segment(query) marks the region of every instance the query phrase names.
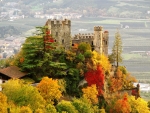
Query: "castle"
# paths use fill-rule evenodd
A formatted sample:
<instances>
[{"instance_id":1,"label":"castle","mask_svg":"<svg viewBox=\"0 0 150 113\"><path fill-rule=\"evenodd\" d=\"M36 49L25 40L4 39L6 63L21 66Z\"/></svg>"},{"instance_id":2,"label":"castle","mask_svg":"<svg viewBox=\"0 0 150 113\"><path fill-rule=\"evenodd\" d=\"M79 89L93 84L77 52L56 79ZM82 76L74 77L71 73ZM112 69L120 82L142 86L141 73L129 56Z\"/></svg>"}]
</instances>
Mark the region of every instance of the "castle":
<instances>
[{"instance_id":1,"label":"castle","mask_svg":"<svg viewBox=\"0 0 150 113\"><path fill-rule=\"evenodd\" d=\"M60 45L62 45L66 48L64 49L69 49L71 45L76 43L77 44L81 43L82 42L86 42L90 44L92 48L92 50L94 50L101 54L105 54L107 57L108 53L108 49L109 37L109 32L107 31L103 31L103 27L101 26L95 26L94 29L94 33L90 33L80 34L82 33L77 34L72 37L71 34L71 21L66 19L64 20L55 20L57 19L51 20L49 18L45 25L47 25L49 28L52 35Z\"/></svg>"}]
</instances>

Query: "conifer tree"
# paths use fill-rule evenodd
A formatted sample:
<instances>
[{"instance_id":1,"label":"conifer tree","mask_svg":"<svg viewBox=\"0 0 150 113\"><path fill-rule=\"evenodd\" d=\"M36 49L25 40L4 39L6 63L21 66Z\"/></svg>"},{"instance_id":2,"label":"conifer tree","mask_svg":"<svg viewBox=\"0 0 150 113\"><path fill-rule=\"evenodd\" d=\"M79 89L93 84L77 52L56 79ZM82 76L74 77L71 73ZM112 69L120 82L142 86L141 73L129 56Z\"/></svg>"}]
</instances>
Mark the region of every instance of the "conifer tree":
<instances>
[{"instance_id":1,"label":"conifer tree","mask_svg":"<svg viewBox=\"0 0 150 113\"><path fill-rule=\"evenodd\" d=\"M112 61L115 61L118 68L119 65L119 62L122 62L122 55L121 57L122 51L122 43L121 36L119 32L116 32L115 35L115 39L114 44L112 50L112 59L115 59Z\"/></svg>"},{"instance_id":2,"label":"conifer tree","mask_svg":"<svg viewBox=\"0 0 150 113\"><path fill-rule=\"evenodd\" d=\"M22 71L28 72L31 76L32 74L35 80L40 77L45 76L45 75L50 77L54 76L65 75L66 64L65 63L61 63L58 61L56 61L56 56L62 52L60 49L56 49L56 43L52 37L49 30L47 26L43 26L45 27L37 27L37 30L34 36L27 37L27 38L23 46L21 52L22 50L23 59L19 66L21 67Z\"/></svg>"}]
</instances>

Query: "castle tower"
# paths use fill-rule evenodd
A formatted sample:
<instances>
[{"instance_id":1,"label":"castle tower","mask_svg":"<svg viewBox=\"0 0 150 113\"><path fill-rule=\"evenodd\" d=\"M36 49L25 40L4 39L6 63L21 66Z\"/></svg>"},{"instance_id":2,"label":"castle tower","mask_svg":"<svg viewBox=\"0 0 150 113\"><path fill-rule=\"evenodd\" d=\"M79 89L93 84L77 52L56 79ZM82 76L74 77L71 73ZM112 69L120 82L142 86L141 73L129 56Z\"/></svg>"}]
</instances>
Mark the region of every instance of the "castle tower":
<instances>
[{"instance_id":1,"label":"castle tower","mask_svg":"<svg viewBox=\"0 0 150 113\"><path fill-rule=\"evenodd\" d=\"M66 19L64 20L59 20L53 19L55 20L48 19L48 22L47 20L46 25L48 25L50 30L50 34L51 33L53 38L55 38L56 42L58 42L59 45L63 45L65 49L69 49L69 48L71 44L71 21Z\"/></svg>"},{"instance_id":2,"label":"castle tower","mask_svg":"<svg viewBox=\"0 0 150 113\"><path fill-rule=\"evenodd\" d=\"M105 54L107 57L108 53L108 42L109 38L108 35L109 35L108 31L103 32L103 27L101 26L97 26L95 27L94 28L94 38L93 42L94 50L101 54Z\"/></svg>"},{"instance_id":3,"label":"castle tower","mask_svg":"<svg viewBox=\"0 0 150 113\"><path fill-rule=\"evenodd\" d=\"M102 43L103 35L103 28L101 26L98 26L94 27L94 36L93 45L96 51L101 54L103 53L103 41Z\"/></svg>"},{"instance_id":4,"label":"castle tower","mask_svg":"<svg viewBox=\"0 0 150 113\"><path fill-rule=\"evenodd\" d=\"M103 44L103 48L105 56L106 55L108 55L108 50L109 38L109 32L108 31L104 31Z\"/></svg>"}]
</instances>

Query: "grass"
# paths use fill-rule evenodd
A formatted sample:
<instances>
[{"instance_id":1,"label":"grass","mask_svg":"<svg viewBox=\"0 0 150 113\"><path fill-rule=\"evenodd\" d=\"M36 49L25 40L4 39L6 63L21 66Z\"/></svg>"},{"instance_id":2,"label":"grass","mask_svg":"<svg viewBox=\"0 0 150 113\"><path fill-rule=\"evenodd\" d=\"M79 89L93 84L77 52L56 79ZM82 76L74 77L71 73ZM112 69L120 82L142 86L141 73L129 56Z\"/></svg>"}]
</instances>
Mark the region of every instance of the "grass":
<instances>
[{"instance_id":1,"label":"grass","mask_svg":"<svg viewBox=\"0 0 150 113\"><path fill-rule=\"evenodd\" d=\"M148 93L146 92L140 92L141 97L146 101L150 101L150 96L148 91Z\"/></svg>"},{"instance_id":2,"label":"grass","mask_svg":"<svg viewBox=\"0 0 150 113\"><path fill-rule=\"evenodd\" d=\"M122 54L123 60L128 60L137 58L135 59L140 58L141 58L143 57L139 54L133 54L135 53L132 54L124 53Z\"/></svg>"}]
</instances>

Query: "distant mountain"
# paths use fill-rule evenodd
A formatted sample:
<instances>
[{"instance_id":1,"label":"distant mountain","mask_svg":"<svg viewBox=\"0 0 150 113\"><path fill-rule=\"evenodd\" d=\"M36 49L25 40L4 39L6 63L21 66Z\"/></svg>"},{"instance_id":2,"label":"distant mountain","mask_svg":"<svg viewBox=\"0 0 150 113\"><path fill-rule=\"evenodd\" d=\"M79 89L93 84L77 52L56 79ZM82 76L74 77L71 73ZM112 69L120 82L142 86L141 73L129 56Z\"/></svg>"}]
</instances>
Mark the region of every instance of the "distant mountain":
<instances>
[{"instance_id":1,"label":"distant mountain","mask_svg":"<svg viewBox=\"0 0 150 113\"><path fill-rule=\"evenodd\" d=\"M2 0L5 2L12 2L23 3L27 5L33 6L37 5L41 5L41 7L47 6L60 8L64 8L69 7L74 9L78 9L79 7L79 9L91 7L100 8L109 8L113 6L114 7L121 8L128 7L137 8L138 10L142 9L143 8L149 8L150 10L150 4L149 6L150 1L148 0L32 0L34 1L30 0ZM139 8L140 6L140 9Z\"/></svg>"},{"instance_id":2,"label":"distant mountain","mask_svg":"<svg viewBox=\"0 0 150 113\"><path fill-rule=\"evenodd\" d=\"M20 31L13 26L2 26L4 27L0 27L0 37L3 37L1 38L6 37L7 37L8 34L8 36L15 35L19 35L20 33Z\"/></svg>"},{"instance_id":3,"label":"distant mountain","mask_svg":"<svg viewBox=\"0 0 150 113\"><path fill-rule=\"evenodd\" d=\"M73 12L80 13L87 17L91 16L89 17L96 16L94 17L101 16L106 16L121 17L140 18L149 18L150 15L147 15L147 11L150 11L150 0L32 0L3 0L3 3L12 2L20 3L19 4L20 8L22 8L22 10L28 14L27 12L32 12L29 14L31 14L36 11L42 11L46 13L59 12ZM24 7L25 6L27 7Z\"/></svg>"}]
</instances>

